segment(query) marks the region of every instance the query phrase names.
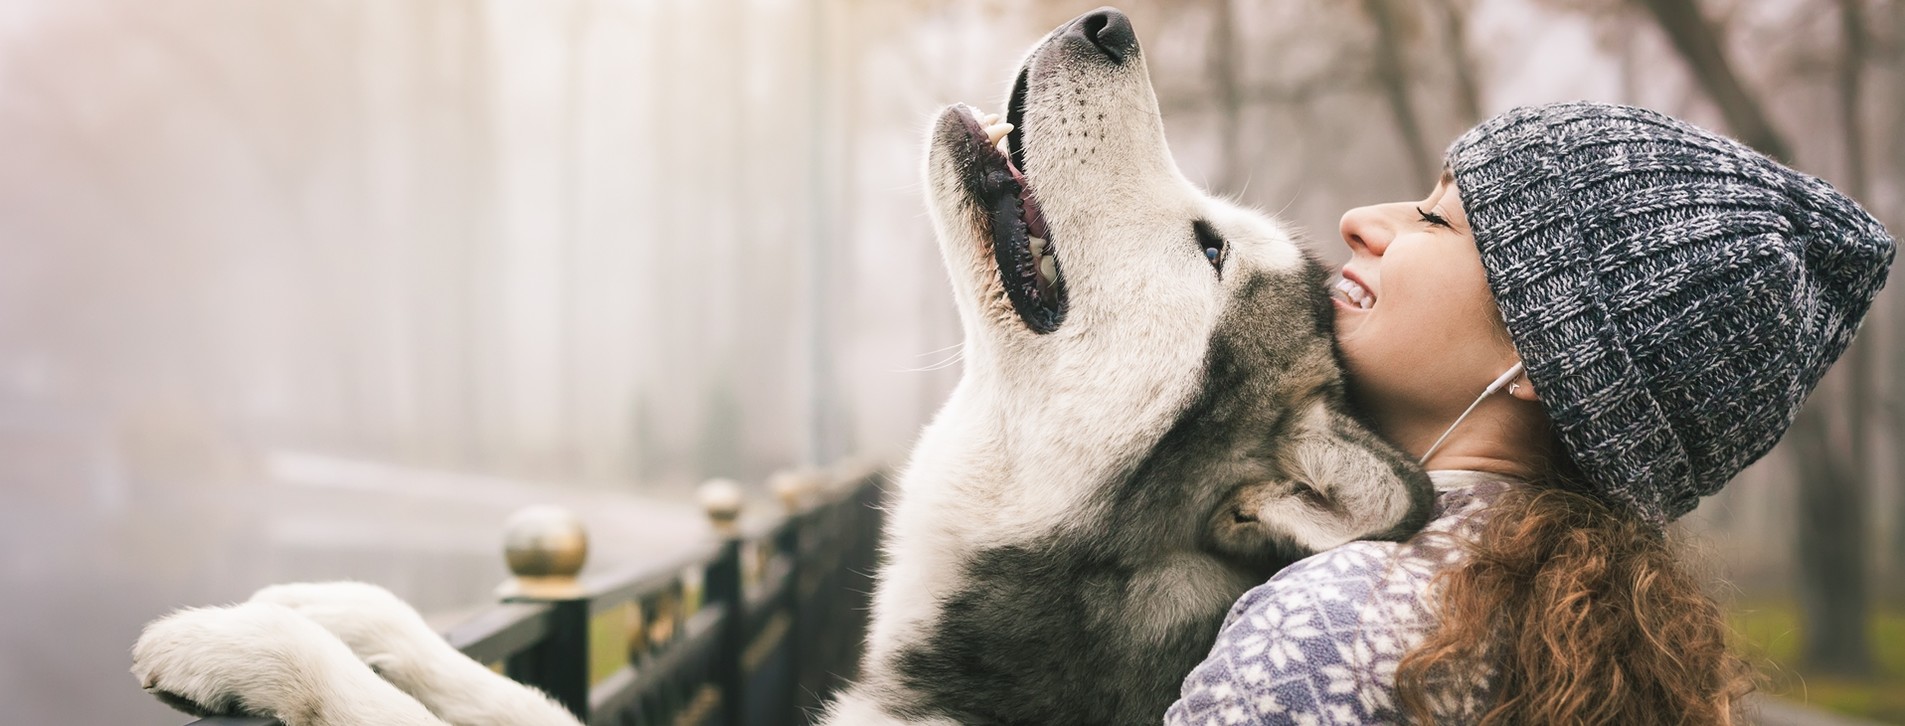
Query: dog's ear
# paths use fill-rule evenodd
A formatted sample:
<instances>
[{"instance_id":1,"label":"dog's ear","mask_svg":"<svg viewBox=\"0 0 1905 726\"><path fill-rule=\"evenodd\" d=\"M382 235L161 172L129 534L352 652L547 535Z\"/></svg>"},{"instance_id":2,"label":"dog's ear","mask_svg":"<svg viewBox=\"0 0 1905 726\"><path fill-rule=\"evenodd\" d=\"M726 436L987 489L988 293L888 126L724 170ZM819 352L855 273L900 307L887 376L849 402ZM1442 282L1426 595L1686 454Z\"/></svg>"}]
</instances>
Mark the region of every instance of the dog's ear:
<instances>
[{"instance_id":1,"label":"dog's ear","mask_svg":"<svg viewBox=\"0 0 1905 726\"><path fill-rule=\"evenodd\" d=\"M1433 500L1433 489L1425 473L1407 456L1335 406L1317 403L1295 423L1279 456L1283 481L1262 488L1253 499L1259 524L1290 544L1307 552L1316 552L1359 539L1401 540L1415 533L1427 522Z\"/></svg>"}]
</instances>

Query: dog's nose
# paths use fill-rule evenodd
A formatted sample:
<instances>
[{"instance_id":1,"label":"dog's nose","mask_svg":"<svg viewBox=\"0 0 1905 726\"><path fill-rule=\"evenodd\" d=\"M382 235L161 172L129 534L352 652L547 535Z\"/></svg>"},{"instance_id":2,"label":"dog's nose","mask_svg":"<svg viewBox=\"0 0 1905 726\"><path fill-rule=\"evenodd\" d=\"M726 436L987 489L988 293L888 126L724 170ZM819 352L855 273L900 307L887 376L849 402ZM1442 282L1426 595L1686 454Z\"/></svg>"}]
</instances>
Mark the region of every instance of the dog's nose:
<instances>
[{"instance_id":1,"label":"dog's nose","mask_svg":"<svg viewBox=\"0 0 1905 726\"><path fill-rule=\"evenodd\" d=\"M1105 7L1091 12L1079 18L1073 25L1071 32L1081 36L1095 46L1115 63L1121 63L1135 54L1138 47L1137 39L1127 16L1115 8Z\"/></svg>"}]
</instances>

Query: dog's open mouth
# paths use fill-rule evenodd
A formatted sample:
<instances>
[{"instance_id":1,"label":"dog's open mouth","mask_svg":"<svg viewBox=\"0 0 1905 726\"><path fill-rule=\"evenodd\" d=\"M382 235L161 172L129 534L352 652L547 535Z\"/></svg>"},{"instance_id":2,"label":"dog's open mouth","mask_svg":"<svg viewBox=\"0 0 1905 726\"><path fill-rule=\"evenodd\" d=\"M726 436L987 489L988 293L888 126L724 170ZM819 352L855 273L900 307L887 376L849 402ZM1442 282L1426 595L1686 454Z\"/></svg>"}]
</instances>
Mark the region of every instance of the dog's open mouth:
<instances>
[{"instance_id":1,"label":"dog's open mouth","mask_svg":"<svg viewBox=\"0 0 1905 726\"><path fill-rule=\"evenodd\" d=\"M1064 320L1066 309L1065 280L1059 265L1056 246L1024 172L1024 106L1027 78L1023 70L1015 84L1004 121L1013 127L1002 139L1009 153L1000 149L982 118L968 107L962 115L967 130L974 138L976 150L975 169L981 182L970 186L986 216L993 254L1006 296L1019 317L1033 333L1053 333Z\"/></svg>"}]
</instances>

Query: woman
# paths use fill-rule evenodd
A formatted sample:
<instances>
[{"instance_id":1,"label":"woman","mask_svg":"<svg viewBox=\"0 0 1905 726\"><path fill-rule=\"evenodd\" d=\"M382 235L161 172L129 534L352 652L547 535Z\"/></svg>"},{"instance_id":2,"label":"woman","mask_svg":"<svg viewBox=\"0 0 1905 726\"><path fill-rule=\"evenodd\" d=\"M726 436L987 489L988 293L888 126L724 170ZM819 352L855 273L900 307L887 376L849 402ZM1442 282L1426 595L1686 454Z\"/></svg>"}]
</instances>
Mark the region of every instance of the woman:
<instances>
[{"instance_id":1,"label":"woman","mask_svg":"<svg viewBox=\"0 0 1905 726\"><path fill-rule=\"evenodd\" d=\"M1647 110L1601 104L1571 103L1517 109L1479 125L1452 144L1442 178L1425 200L1352 209L1341 222L1351 256L1338 287L1337 331L1356 399L1381 432L1423 460L1439 490L1436 518L1423 533L1405 543L1356 542L1292 565L1236 603L1208 659L1186 679L1170 724L1435 722L1506 724L1731 722L1752 683L1747 667L1727 650L1723 614L1677 556L1663 528L1771 448L1858 326L1893 259L1894 239L1852 200L1731 140Z\"/></svg>"}]
</instances>

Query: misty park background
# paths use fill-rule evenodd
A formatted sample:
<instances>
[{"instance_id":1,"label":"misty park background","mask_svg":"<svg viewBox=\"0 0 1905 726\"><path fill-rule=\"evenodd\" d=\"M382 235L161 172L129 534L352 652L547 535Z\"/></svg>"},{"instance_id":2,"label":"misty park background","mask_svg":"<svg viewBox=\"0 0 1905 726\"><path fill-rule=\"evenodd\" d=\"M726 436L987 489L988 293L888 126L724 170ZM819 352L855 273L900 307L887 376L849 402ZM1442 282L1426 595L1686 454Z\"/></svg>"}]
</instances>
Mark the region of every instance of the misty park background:
<instances>
[{"instance_id":1,"label":"misty park background","mask_svg":"<svg viewBox=\"0 0 1905 726\"><path fill-rule=\"evenodd\" d=\"M12 0L0 12L0 551L0 723L181 723L126 673L139 625L175 606L239 600L267 582L348 577L382 583L433 614L484 604L506 573L498 549L502 517L525 503L562 502L588 520L594 563L640 562L705 532L691 489L705 477L732 477L755 491L772 471L857 456L895 462L957 378L960 332L920 196L921 137L932 114L952 101L998 110L1024 48L1094 2L873 0L325 0ZM1325 259L1342 260L1335 222L1350 206L1425 196L1448 141L1484 116L1525 103L1582 98L1646 105L1730 134L1852 193L1896 232L1905 231L1905 0L1203 0L1127 0L1178 161L1190 179L1300 224ZM1776 695L1905 722L1905 301L1895 280L1784 443L1685 521L1750 652L1765 659Z\"/></svg>"}]
</instances>

